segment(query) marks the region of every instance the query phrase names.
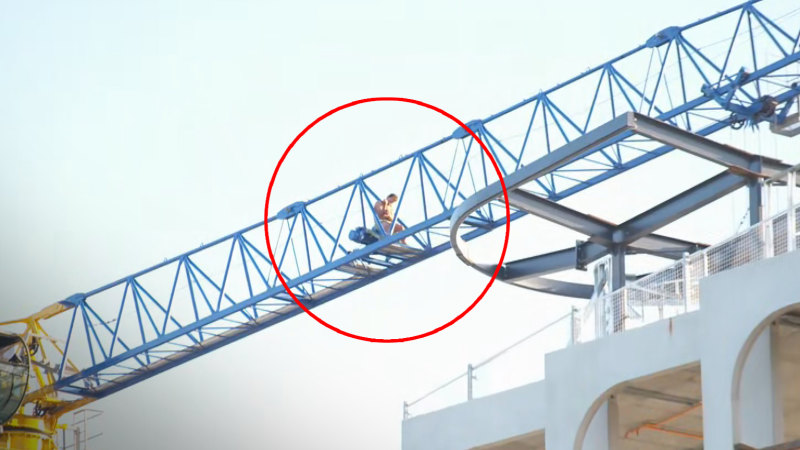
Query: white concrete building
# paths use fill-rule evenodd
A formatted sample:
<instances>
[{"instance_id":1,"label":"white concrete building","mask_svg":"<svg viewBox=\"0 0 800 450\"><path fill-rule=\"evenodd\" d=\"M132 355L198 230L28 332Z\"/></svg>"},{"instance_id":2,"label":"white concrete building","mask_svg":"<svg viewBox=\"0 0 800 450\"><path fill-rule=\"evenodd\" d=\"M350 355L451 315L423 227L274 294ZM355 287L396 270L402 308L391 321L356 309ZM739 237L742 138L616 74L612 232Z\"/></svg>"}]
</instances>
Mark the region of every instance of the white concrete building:
<instances>
[{"instance_id":1,"label":"white concrete building","mask_svg":"<svg viewBox=\"0 0 800 450\"><path fill-rule=\"evenodd\" d=\"M574 344L546 355L544 380L403 420L402 450L497 449L599 450L614 449L800 449L800 252L796 251L800 229L800 208L792 206L788 211L761 222L722 243L684 257L669 267L628 284L623 289L595 297L576 319ZM794 168L789 173L788 186L796 185ZM790 188L788 205L794 204Z\"/></svg>"},{"instance_id":2,"label":"white concrete building","mask_svg":"<svg viewBox=\"0 0 800 450\"><path fill-rule=\"evenodd\" d=\"M794 252L752 263L705 278L700 283L701 309L552 353L546 356L546 378L541 381L407 420L403 424L403 449L606 449L695 448L729 449L740 443L759 448L800 439L800 253Z\"/></svg>"}]
</instances>

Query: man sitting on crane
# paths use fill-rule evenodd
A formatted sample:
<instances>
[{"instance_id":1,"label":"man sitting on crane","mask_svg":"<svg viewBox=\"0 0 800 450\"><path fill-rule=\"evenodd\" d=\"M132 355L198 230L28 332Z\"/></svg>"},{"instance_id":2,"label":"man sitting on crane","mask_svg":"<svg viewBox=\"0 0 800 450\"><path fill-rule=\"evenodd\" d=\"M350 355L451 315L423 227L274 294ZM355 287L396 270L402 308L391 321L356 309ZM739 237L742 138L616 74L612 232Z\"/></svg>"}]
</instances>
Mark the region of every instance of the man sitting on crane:
<instances>
[{"instance_id":1,"label":"man sitting on crane","mask_svg":"<svg viewBox=\"0 0 800 450\"><path fill-rule=\"evenodd\" d=\"M395 210L398 199L398 195L391 193L383 200L376 202L373 208L383 230L387 235L399 233L405 229L399 222L394 225L393 230L390 230L392 223L395 219ZM400 242L405 244L405 238Z\"/></svg>"}]
</instances>

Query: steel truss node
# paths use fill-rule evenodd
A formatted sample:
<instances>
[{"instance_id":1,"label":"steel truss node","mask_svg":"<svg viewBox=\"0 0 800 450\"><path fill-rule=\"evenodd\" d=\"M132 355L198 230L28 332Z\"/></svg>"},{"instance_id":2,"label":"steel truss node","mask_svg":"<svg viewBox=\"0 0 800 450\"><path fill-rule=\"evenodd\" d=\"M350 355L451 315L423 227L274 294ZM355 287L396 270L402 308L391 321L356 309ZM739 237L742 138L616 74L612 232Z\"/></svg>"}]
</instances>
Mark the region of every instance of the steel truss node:
<instances>
[{"instance_id":1,"label":"steel truss node","mask_svg":"<svg viewBox=\"0 0 800 450\"><path fill-rule=\"evenodd\" d=\"M513 261L506 262L499 273L497 279L517 286L558 295L589 299L593 294L594 286L551 279L543 275L570 269L583 269L588 264L610 254L622 259L627 254L645 253L678 260L684 253L696 251L706 245L653 234L656 230L730 193L755 181L776 175L791 166L771 158L758 156L689 132L638 113L629 112L590 132L512 174L505 179L510 204L517 209L586 235L587 239L570 248ZM525 189L565 163L597 151L615 137L629 134L640 135L726 167L725 171L618 225L568 208ZM450 233L451 243L456 255L465 263L488 275L494 274L496 264L475 261L470 258L467 244L459 234L461 226L474 212L503 197L502 186L497 182L480 191L462 203L455 211L451 219ZM625 283L624 262L618 263L618 268L612 275L614 290ZM759 214L760 204L755 205L751 214Z\"/></svg>"}]
</instances>

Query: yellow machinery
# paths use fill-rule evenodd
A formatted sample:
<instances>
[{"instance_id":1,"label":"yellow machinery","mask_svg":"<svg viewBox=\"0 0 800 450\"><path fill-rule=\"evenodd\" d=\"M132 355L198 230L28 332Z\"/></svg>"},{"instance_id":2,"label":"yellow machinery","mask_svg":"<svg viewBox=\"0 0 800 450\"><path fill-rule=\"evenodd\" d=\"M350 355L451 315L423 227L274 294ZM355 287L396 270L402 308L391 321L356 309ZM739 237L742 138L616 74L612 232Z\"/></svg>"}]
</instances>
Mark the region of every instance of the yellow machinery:
<instances>
[{"instance_id":1,"label":"yellow machinery","mask_svg":"<svg viewBox=\"0 0 800 450\"><path fill-rule=\"evenodd\" d=\"M0 333L0 449L41 450L55 450L57 447L54 439L57 431L66 426L58 424L59 418L66 413L73 411L92 401L94 399L78 397L72 399L60 398L51 387L54 383L58 367L49 360L48 355L60 358L63 354L63 350L57 341L45 332L39 322L63 311L61 305L55 304L27 318L1 323L0 326L25 327L19 334ZM65 369L77 371L76 367L68 360Z\"/></svg>"}]
</instances>

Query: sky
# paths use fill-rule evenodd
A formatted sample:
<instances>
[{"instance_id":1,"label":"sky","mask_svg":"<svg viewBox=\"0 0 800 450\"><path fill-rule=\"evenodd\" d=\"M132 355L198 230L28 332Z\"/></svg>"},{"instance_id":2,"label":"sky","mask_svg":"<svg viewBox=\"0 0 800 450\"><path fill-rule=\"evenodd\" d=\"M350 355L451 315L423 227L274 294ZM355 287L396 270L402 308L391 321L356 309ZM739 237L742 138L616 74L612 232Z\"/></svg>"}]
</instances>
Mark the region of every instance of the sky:
<instances>
[{"instance_id":1,"label":"sky","mask_svg":"<svg viewBox=\"0 0 800 450\"><path fill-rule=\"evenodd\" d=\"M0 171L0 282L5 287L0 303L0 320L25 316L74 293L91 289L261 220L268 180L281 153L301 129L321 114L347 101L374 96L404 96L432 103L466 121L491 114L634 47L667 26L684 24L732 5L727 1L643 2L405 1L275 2L271 1L111 2L72 1L0 4L0 150L4 159ZM360 342L338 335L303 314L92 404L102 411L97 448L164 448L399 449L403 401L413 399L582 303L496 284L477 307L455 326L423 340L394 345ZM451 133L455 124L424 110L406 105L368 105L328 121L287 158L273 197L278 206L310 198ZM356 333L398 335L428 329L457 314L488 282L449 252L316 309L317 314ZM672 153L634 173L621 176L571 202L610 220L621 220L718 172L718 168ZM565 330L557 330L480 373L475 387L479 395L541 376L542 351L563 341ZM667 234L709 242L718 241L739 229L746 203L741 192L669 227ZM797 163L796 144L768 133L722 131L715 138L755 152ZM511 225L518 248L544 250L553 238L570 240L571 235L525 218ZM465 398L465 386L443 393L446 403ZM496 233L481 244L491 251L500 243ZM547 238L529 240L528 228Z\"/></svg>"}]
</instances>

